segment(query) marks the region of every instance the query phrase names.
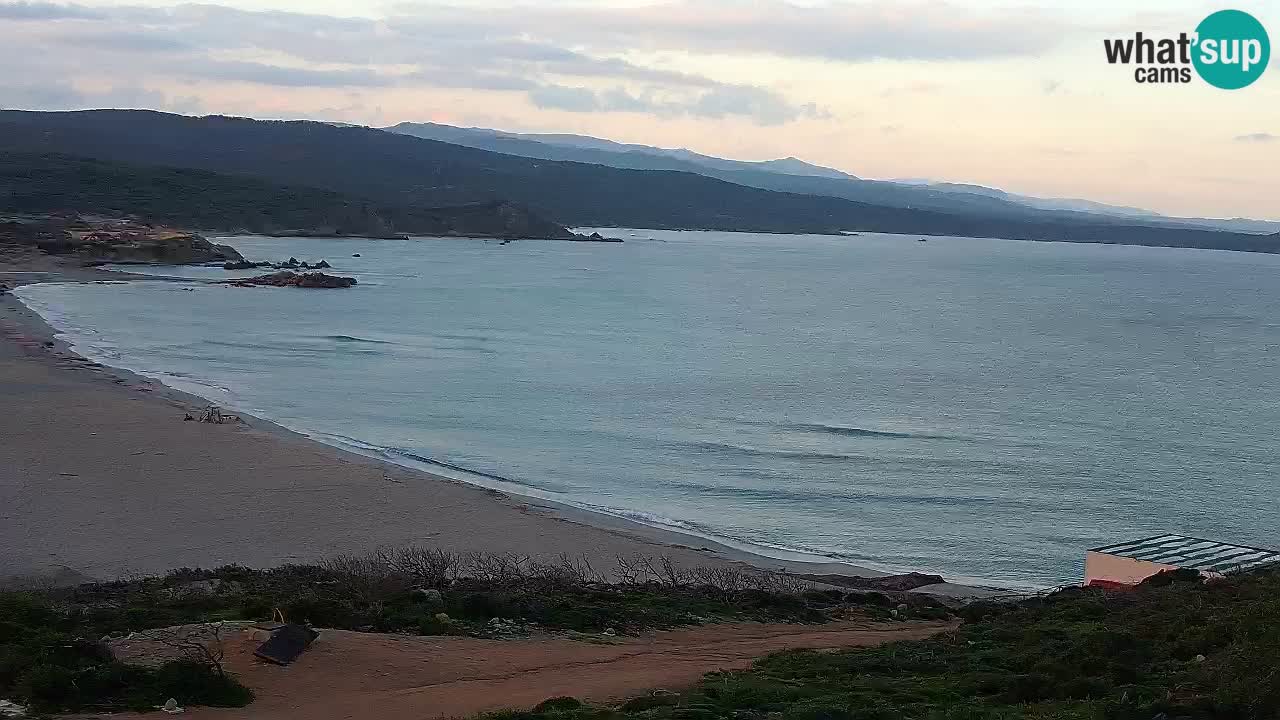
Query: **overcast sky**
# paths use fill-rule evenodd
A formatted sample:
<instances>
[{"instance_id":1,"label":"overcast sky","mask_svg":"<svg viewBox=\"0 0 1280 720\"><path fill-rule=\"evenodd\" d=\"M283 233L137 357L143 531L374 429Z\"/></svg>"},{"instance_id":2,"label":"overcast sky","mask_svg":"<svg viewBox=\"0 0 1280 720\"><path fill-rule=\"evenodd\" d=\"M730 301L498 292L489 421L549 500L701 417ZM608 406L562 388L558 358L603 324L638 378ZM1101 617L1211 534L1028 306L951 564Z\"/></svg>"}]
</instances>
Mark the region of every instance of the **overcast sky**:
<instances>
[{"instance_id":1,"label":"overcast sky","mask_svg":"<svg viewBox=\"0 0 1280 720\"><path fill-rule=\"evenodd\" d=\"M186 113L322 119L376 125L419 120L534 132L570 132L751 160L792 155L869 178L920 178L984 184L1035 195L1086 198L1186 215L1280 217L1280 70L1274 67L1249 89L1222 92L1204 84L1143 86L1134 82L1131 70L1105 64L1102 38L1191 32L1205 15L1227 6L1250 11L1280 40L1280 0L1234 0L1230 5L1184 0L1001 3L993 0L708 0L576 2L557 0L357 3L334 0L222 0L214 4L182 4L152 0L57 3L0 1L0 107L32 109L139 107Z\"/></svg>"}]
</instances>

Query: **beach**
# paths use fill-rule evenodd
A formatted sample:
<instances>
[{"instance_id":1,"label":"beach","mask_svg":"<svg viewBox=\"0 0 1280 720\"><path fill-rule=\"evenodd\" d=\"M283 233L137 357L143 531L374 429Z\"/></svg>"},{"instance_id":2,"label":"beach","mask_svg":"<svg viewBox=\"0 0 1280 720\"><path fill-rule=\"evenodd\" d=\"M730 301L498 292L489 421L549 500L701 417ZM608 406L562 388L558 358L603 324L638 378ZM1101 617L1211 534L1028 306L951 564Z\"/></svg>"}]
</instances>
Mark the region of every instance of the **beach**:
<instances>
[{"instance_id":1,"label":"beach","mask_svg":"<svg viewBox=\"0 0 1280 720\"><path fill-rule=\"evenodd\" d=\"M259 567L312 562L337 554L366 552L387 546L419 545L460 552L507 552L547 559L565 555L584 558L606 573L620 556L665 556L685 566L737 563L775 569L797 565L734 550L708 541L543 501L504 494L329 447L250 416L224 425L184 421L186 414L197 415L209 402L147 379L85 360L57 340L52 329L10 293L0 294L0 438L0 576L5 584L98 581L164 572L177 567L212 567L231 563ZM0 281L9 285L53 281L111 282L127 275L71 266L40 256L23 256L0 263ZM882 573L846 565L802 564L804 571L873 577Z\"/></svg>"}]
</instances>

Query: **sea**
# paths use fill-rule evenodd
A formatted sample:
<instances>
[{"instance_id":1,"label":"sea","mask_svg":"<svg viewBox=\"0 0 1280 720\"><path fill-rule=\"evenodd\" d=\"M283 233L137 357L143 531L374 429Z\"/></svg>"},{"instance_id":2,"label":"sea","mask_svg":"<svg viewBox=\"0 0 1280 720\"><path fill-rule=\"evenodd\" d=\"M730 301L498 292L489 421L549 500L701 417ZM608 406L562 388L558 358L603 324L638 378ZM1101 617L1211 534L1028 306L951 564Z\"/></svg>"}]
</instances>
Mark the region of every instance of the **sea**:
<instances>
[{"instance_id":1,"label":"sea","mask_svg":"<svg viewBox=\"0 0 1280 720\"><path fill-rule=\"evenodd\" d=\"M188 279L27 285L16 293L87 357L148 376L336 445L508 492L551 500L789 560L834 560L883 570L936 572L951 580L1022 589L1077 582L1089 547L1169 532L1262 546L1280 546L1280 256L1202 250L870 234L832 236L602 229L623 244L424 238L402 240L221 237L251 259L329 261L334 273L359 278L352 290L247 289L206 282L250 273L203 267L146 267L147 273Z\"/></svg>"}]
</instances>

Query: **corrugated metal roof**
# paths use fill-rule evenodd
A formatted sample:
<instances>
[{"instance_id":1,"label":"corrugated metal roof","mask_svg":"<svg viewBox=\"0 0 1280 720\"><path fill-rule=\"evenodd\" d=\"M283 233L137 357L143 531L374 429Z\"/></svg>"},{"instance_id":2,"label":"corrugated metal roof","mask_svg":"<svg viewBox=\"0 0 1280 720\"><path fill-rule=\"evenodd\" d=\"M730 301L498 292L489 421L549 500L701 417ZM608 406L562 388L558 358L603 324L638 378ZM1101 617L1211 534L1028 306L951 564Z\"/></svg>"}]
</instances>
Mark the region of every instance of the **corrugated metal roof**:
<instances>
[{"instance_id":1,"label":"corrugated metal roof","mask_svg":"<svg viewBox=\"0 0 1280 720\"><path fill-rule=\"evenodd\" d=\"M1172 534L1168 534L1095 548L1091 551L1106 554L1164 564L1182 568L1224 573L1255 569L1280 562L1280 551L1219 542Z\"/></svg>"}]
</instances>

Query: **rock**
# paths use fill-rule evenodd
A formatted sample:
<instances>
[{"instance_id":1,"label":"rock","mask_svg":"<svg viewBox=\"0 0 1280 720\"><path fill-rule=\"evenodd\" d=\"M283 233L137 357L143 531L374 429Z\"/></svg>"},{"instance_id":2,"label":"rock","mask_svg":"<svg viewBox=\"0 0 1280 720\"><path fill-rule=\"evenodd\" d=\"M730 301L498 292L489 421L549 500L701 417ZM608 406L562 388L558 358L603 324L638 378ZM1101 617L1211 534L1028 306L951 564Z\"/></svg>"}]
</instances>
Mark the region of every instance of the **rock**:
<instances>
[{"instance_id":1,"label":"rock","mask_svg":"<svg viewBox=\"0 0 1280 720\"><path fill-rule=\"evenodd\" d=\"M184 712L183 708L179 707L175 698L169 698L163 706L162 711L169 714L178 714Z\"/></svg>"},{"instance_id":2,"label":"rock","mask_svg":"<svg viewBox=\"0 0 1280 720\"><path fill-rule=\"evenodd\" d=\"M333 276L322 273L308 273L300 274L289 271L281 272L234 281L233 285L242 287L251 286L291 287L306 288L348 288L358 284L355 278Z\"/></svg>"},{"instance_id":3,"label":"rock","mask_svg":"<svg viewBox=\"0 0 1280 720\"><path fill-rule=\"evenodd\" d=\"M193 581L161 589L157 593L162 599L169 600L186 599L196 597L212 595L223 590L223 581L219 579ZM228 591L234 588L227 588Z\"/></svg>"},{"instance_id":4,"label":"rock","mask_svg":"<svg viewBox=\"0 0 1280 720\"><path fill-rule=\"evenodd\" d=\"M438 622L443 624L447 624L452 622L452 620L448 614L443 612L435 614L434 619Z\"/></svg>"},{"instance_id":5,"label":"rock","mask_svg":"<svg viewBox=\"0 0 1280 720\"><path fill-rule=\"evenodd\" d=\"M901 611L905 611L908 609L908 605L904 603L902 603L897 606L897 610Z\"/></svg>"},{"instance_id":6,"label":"rock","mask_svg":"<svg viewBox=\"0 0 1280 720\"><path fill-rule=\"evenodd\" d=\"M1199 654L1195 656L1194 661L1197 663L1203 663L1206 659L1205 655Z\"/></svg>"},{"instance_id":7,"label":"rock","mask_svg":"<svg viewBox=\"0 0 1280 720\"><path fill-rule=\"evenodd\" d=\"M228 270L238 270L253 269L272 266L271 262L255 262L244 260L228 262L223 265L223 269Z\"/></svg>"},{"instance_id":8,"label":"rock","mask_svg":"<svg viewBox=\"0 0 1280 720\"><path fill-rule=\"evenodd\" d=\"M336 276L332 276L316 272L318 273L309 273L301 275L296 286L302 288L346 288L351 287L357 284L356 279Z\"/></svg>"},{"instance_id":9,"label":"rock","mask_svg":"<svg viewBox=\"0 0 1280 720\"><path fill-rule=\"evenodd\" d=\"M312 266L315 269L330 269L332 266L324 260L322 260Z\"/></svg>"},{"instance_id":10,"label":"rock","mask_svg":"<svg viewBox=\"0 0 1280 720\"><path fill-rule=\"evenodd\" d=\"M352 256L358 258L358 257L362 257L360 253L353 253Z\"/></svg>"}]
</instances>

